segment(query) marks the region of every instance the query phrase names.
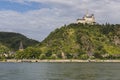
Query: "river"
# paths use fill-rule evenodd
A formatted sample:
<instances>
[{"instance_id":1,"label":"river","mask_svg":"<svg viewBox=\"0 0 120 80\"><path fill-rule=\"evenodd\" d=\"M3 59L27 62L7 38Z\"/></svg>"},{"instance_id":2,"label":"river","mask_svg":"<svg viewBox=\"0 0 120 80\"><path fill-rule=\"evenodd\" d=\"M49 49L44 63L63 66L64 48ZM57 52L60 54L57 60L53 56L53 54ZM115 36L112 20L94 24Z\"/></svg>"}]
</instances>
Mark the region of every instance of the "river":
<instances>
[{"instance_id":1,"label":"river","mask_svg":"<svg viewBox=\"0 0 120 80\"><path fill-rule=\"evenodd\" d=\"M120 80L120 63L0 63L0 80Z\"/></svg>"}]
</instances>

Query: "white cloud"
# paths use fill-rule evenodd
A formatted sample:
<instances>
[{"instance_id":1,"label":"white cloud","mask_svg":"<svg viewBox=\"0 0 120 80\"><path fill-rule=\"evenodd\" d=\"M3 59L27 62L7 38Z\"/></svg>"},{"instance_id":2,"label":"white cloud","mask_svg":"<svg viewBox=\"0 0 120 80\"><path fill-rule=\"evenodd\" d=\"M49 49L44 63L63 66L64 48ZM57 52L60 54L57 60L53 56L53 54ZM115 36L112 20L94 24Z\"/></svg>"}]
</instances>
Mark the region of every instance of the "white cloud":
<instances>
[{"instance_id":1,"label":"white cloud","mask_svg":"<svg viewBox=\"0 0 120 80\"><path fill-rule=\"evenodd\" d=\"M61 12L61 11L55 8L56 9L44 9L31 11L24 13L20 13L13 11L0 11L0 30L3 31L10 31L19 32L24 34L28 36L29 37L34 38L39 40L43 40L47 35L57 27L59 27L65 24L66 23L70 23L71 18L66 16L67 17L62 17L61 15L61 18L59 13Z\"/></svg>"},{"instance_id":2,"label":"white cloud","mask_svg":"<svg viewBox=\"0 0 120 80\"><path fill-rule=\"evenodd\" d=\"M94 13L96 17L97 22L103 23L107 22L114 23L120 23L120 15L119 13L120 9L120 5L119 7L120 1L118 0L7 0L5 1L17 2L23 4L30 2L35 2L47 5L49 7L43 8L38 9L40 10L31 10L23 13L10 10L0 11L0 30L3 31L10 31L19 32L24 34L31 38L37 39L38 40L42 40L52 31L56 28L57 28L65 24L68 24L72 22L75 22L76 19L83 16L85 13L88 8L90 13Z\"/></svg>"}]
</instances>

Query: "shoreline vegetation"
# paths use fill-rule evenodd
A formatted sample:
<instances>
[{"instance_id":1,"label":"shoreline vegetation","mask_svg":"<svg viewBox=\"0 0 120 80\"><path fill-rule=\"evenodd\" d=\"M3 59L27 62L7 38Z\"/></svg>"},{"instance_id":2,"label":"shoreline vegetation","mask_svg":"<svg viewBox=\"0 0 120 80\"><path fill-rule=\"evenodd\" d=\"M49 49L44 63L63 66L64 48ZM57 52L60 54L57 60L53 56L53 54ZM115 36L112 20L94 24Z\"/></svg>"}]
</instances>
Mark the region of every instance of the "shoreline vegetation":
<instances>
[{"instance_id":1,"label":"shoreline vegetation","mask_svg":"<svg viewBox=\"0 0 120 80\"><path fill-rule=\"evenodd\" d=\"M89 60L84 60L72 59L58 60L49 60L45 59L47 60L34 59L8 59L4 60L1 60L0 62L12 62L17 63L26 62L30 63L28 62L33 63L38 62L39 63L43 63L41 62L46 63L72 63L76 62L81 63L94 62L112 62L116 63L120 62L120 60L91 60L87 59Z\"/></svg>"}]
</instances>

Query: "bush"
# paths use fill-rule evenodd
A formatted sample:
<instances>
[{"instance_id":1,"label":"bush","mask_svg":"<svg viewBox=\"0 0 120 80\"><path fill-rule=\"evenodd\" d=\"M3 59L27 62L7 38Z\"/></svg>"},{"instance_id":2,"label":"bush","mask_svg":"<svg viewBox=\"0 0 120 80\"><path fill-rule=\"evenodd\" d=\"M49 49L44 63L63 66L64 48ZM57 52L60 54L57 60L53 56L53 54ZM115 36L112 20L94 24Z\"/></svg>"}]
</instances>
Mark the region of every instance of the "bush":
<instances>
[{"instance_id":1,"label":"bush","mask_svg":"<svg viewBox=\"0 0 120 80\"><path fill-rule=\"evenodd\" d=\"M86 54L84 54L79 57L84 60L90 59L88 58L90 57Z\"/></svg>"},{"instance_id":2,"label":"bush","mask_svg":"<svg viewBox=\"0 0 120 80\"><path fill-rule=\"evenodd\" d=\"M41 54L39 57L39 59L44 60L42 59L46 59L46 55L45 54Z\"/></svg>"}]
</instances>

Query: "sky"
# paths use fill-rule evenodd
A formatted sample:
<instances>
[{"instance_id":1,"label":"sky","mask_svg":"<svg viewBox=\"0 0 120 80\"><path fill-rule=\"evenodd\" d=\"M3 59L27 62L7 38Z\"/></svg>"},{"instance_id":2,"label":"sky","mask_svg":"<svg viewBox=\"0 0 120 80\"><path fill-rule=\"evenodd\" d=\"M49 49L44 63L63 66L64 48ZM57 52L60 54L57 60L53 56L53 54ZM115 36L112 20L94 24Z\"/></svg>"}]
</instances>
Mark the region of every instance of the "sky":
<instances>
[{"instance_id":1,"label":"sky","mask_svg":"<svg viewBox=\"0 0 120 80\"><path fill-rule=\"evenodd\" d=\"M113 24L119 24L120 22L120 0L0 0L0 31L15 32L20 33L28 37L28 38L35 39L41 41L45 39L49 34L50 32L56 30L54 29L59 28L62 26L66 24L75 23L77 18L82 18L86 12L88 10L90 14L94 14L97 23L105 23L107 22Z\"/></svg>"}]
</instances>

